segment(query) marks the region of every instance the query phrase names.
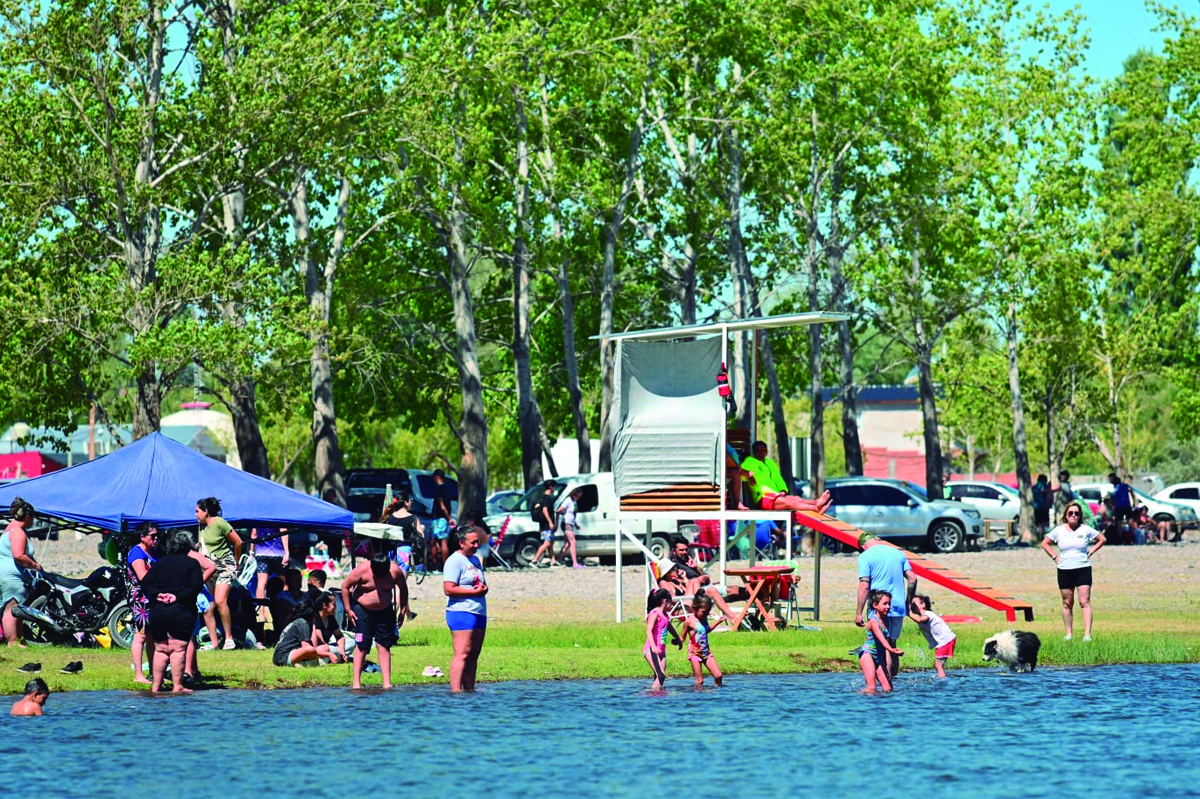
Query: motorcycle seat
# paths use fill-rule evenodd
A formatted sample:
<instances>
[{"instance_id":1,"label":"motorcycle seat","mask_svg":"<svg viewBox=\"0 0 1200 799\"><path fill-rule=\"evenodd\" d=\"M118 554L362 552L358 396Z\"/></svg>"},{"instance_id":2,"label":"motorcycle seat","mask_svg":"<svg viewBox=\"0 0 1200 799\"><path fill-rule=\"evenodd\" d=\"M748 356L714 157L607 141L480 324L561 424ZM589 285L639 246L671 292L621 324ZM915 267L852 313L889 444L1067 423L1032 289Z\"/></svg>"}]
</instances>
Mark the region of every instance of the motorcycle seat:
<instances>
[{"instance_id":1,"label":"motorcycle seat","mask_svg":"<svg viewBox=\"0 0 1200 799\"><path fill-rule=\"evenodd\" d=\"M83 585L85 581L84 579L77 579L66 577L58 574L48 573L44 573L44 578L49 582L65 589L72 589L77 588Z\"/></svg>"}]
</instances>

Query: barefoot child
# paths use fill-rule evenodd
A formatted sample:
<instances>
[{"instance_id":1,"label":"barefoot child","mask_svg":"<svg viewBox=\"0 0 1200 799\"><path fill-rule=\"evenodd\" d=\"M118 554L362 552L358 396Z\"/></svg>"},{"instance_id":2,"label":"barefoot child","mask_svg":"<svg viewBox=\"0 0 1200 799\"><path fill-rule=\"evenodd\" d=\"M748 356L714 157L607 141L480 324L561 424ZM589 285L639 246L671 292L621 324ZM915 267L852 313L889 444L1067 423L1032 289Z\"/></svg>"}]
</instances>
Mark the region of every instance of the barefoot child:
<instances>
[{"instance_id":1,"label":"barefoot child","mask_svg":"<svg viewBox=\"0 0 1200 799\"><path fill-rule=\"evenodd\" d=\"M696 687L703 686L703 677L702 666L706 667L714 679L716 686L721 687L723 677L718 665L709 648L708 636L713 626L708 619L713 602L707 594L696 594L692 602L694 612L685 619L684 624L689 640L689 656L695 680ZM722 618L718 623L726 619Z\"/></svg>"},{"instance_id":2,"label":"barefoot child","mask_svg":"<svg viewBox=\"0 0 1200 799\"><path fill-rule=\"evenodd\" d=\"M649 593L647 604L646 638L643 650L644 657L651 667L655 678L650 690L656 691L661 690L666 679L665 670L666 644L668 632L676 645L681 646L682 642L669 617L669 610L673 601L671 592L660 588Z\"/></svg>"},{"instance_id":3,"label":"barefoot child","mask_svg":"<svg viewBox=\"0 0 1200 799\"><path fill-rule=\"evenodd\" d=\"M25 688L25 695L14 703L9 714L13 716L43 716L43 707L50 694L48 687L44 680L40 678L36 678L27 682Z\"/></svg>"},{"instance_id":4,"label":"barefoot child","mask_svg":"<svg viewBox=\"0 0 1200 799\"><path fill-rule=\"evenodd\" d=\"M956 636L940 616L931 611L932 601L928 596L916 595L911 602L908 617L918 624L928 643L930 648L935 650L935 667L939 678L947 677L944 667L945 662L954 654Z\"/></svg>"},{"instance_id":5,"label":"barefoot child","mask_svg":"<svg viewBox=\"0 0 1200 799\"><path fill-rule=\"evenodd\" d=\"M355 626L355 649L353 657L352 688L359 689L367 655L374 640L379 648L379 664L385 689L391 687L390 650L398 639L398 629L403 623L409 609L408 590L404 574L397 564L389 560L386 553L372 553L371 559L356 566L345 579L341 587L343 602L349 622Z\"/></svg>"},{"instance_id":6,"label":"barefoot child","mask_svg":"<svg viewBox=\"0 0 1200 799\"><path fill-rule=\"evenodd\" d=\"M863 646L859 648L859 659L865 680L867 693L875 693L877 681L882 692L890 692L892 688L888 675L886 664L885 651L901 657L904 653L890 644L880 622L880 618L887 618L891 605L891 597L889 593L881 591L871 591L869 597L871 610L868 614L866 640Z\"/></svg>"}]
</instances>

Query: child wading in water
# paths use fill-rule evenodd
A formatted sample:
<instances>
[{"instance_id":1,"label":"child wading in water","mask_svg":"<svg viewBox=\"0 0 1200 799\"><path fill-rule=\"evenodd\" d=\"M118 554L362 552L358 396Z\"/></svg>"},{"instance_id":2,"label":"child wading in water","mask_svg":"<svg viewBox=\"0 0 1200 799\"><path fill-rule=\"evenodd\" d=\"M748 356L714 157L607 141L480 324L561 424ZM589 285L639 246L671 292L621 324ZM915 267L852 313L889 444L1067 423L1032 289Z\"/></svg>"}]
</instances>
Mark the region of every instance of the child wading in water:
<instances>
[{"instance_id":1,"label":"child wading in water","mask_svg":"<svg viewBox=\"0 0 1200 799\"><path fill-rule=\"evenodd\" d=\"M916 595L911 602L908 617L918 624L928 643L930 648L935 650L935 666L938 677L946 678L944 664L954 653L956 636L940 616L931 611L932 601L928 596Z\"/></svg>"},{"instance_id":2,"label":"child wading in water","mask_svg":"<svg viewBox=\"0 0 1200 799\"><path fill-rule=\"evenodd\" d=\"M877 681L883 692L889 692L893 689L888 676L884 651L900 656L904 653L890 644L879 620L888 616L891 604L891 597L889 593L881 591L872 591L869 596L869 604L871 609L868 614L866 640L863 646L856 650L860 655L859 660L866 683L866 693L875 693Z\"/></svg>"},{"instance_id":3,"label":"child wading in water","mask_svg":"<svg viewBox=\"0 0 1200 799\"><path fill-rule=\"evenodd\" d=\"M664 589L656 589L649 594L647 604L646 639L643 650L644 657L651 667L655 677L650 690L661 690L666 679L665 670L666 644L668 631L673 642L678 646L682 646L682 641L669 618L668 613L673 601L671 593Z\"/></svg>"},{"instance_id":4,"label":"child wading in water","mask_svg":"<svg viewBox=\"0 0 1200 799\"><path fill-rule=\"evenodd\" d=\"M708 636L713 626L709 621L708 616L713 604L712 599L706 594L700 593L692 601L694 612L685 619L684 624L688 636L689 656L695 680L697 688L703 685L702 665L707 668L717 686L721 686L723 677L718 665L709 648ZM718 623L726 620L722 618Z\"/></svg>"}]
</instances>

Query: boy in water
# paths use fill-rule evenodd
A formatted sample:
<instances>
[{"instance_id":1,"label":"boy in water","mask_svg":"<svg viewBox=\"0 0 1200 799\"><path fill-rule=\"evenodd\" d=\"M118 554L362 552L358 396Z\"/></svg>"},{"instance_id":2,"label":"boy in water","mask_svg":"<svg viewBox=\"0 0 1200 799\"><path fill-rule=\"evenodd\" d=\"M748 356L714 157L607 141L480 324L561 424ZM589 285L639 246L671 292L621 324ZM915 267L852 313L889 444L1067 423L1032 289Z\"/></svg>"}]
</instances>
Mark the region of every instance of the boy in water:
<instances>
[{"instance_id":1,"label":"boy in water","mask_svg":"<svg viewBox=\"0 0 1200 799\"><path fill-rule=\"evenodd\" d=\"M10 711L11 716L44 716L43 707L50 694L49 688L43 679L36 678L27 682L25 689L25 696L15 702Z\"/></svg>"},{"instance_id":2,"label":"boy in water","mask_svg":"<svg viewBox=\"0 0 1200 799\"><path fill-rule=\"evenodd\" d=\"M352 689L361 689L361 676L373 640L379 646L379 661L384 688L391 688L390 649L398 639L398 629L403 623L409 610L409 598L405 575L398 565L388 559L386 553L374 552L369 561L359 564L348 574L341 587L343 602L349 622L354 626L356 644L353 659Z\"/></svg>"}]
</instances>

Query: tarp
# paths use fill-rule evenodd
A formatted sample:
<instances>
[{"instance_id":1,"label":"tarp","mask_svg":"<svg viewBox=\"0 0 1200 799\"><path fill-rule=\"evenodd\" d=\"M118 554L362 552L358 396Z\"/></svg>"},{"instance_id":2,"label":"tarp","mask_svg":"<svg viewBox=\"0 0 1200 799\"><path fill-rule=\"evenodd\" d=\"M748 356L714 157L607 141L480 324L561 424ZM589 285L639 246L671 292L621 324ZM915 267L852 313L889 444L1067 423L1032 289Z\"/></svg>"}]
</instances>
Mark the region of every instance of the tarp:
<instances>
[{"instance_id":1,"label":"tarp","mask_svg":"<svg viewBox=\"0 0 1200 799\"><path fill-rule=\"evenodd\" d=\"M196 501L206 497L216 497L222 505L222 517L235 526L294 527L334 530L353 528L352 512L271 481L225 465L156 432L100 458L56 472L0 488L0 507L8 509L14 497L20 496L32 504L39 516L55 517L72 523L110 530L128 529L146 520L168 528L194 526Z\"/></svg>"},{"instance_id":2,"label":"tarp","mask_svg":"<svg viewBox=\"0 0 1200 799\"><path fill-rule=\"evenodd\" d=\"M716 380L720 366L721 338L716 336L692 341L619 341L615 375L617 404L612 416L614 484L618 497L680 484L717 484L724 464L719 450L725 415Z\"/></svg>"}]
</instances>

